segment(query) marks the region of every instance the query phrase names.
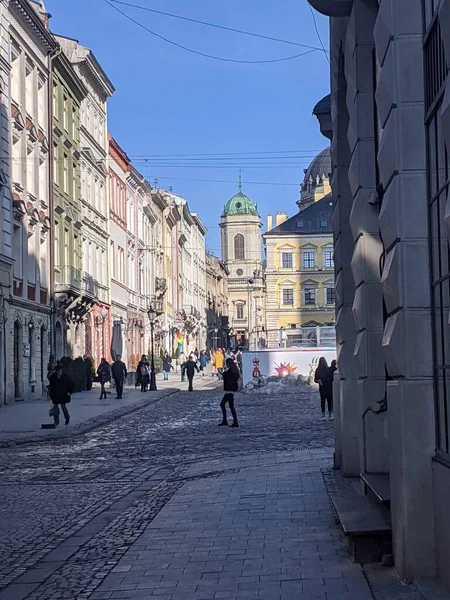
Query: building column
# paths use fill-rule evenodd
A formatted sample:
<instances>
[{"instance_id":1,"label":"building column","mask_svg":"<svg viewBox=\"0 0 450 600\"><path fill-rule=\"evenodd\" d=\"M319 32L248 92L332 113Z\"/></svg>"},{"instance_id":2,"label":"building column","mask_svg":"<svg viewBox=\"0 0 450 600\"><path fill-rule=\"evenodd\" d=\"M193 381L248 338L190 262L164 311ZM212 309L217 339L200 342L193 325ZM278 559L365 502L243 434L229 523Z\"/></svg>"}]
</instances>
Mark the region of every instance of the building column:
<instances>
[{"instance_id":1,"label":"building column","mask_svg":"<svg viewBox=\"0 0 450 600\"><path fill-rule=\"evenodd\" d=\"M387 315L382 344L389 378L387 389L390 461L391 509L395 563L401 578L435 577L435 540L432 483L432 459L435 449L435 435L431 324L426 169L426 147L424 121L423 36L422 3L403 0L381 0L374 33L379 70L377 101L381 130L378 160L381 183L384 191L379 220L384 246L387 250L382 277L382 286Z\"/></svg>"}]
</instances>

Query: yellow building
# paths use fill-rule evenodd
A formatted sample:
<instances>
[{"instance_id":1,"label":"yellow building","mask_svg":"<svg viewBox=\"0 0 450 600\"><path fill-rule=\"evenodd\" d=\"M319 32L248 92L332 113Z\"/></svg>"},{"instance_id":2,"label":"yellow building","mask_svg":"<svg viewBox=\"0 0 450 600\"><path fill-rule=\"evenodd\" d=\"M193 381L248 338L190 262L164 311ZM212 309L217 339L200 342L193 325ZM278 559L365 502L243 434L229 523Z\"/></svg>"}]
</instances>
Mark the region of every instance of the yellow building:
<instances>
[{"instance_id":1,"label":"yellow building","mask_svg":"<svg viewBox=\"0 0 450 600\"><path fill-rule=\"evenodd\" d=\"M300 211L289 219L285 213L276 213L274 223L271 215L267 220L267 231L263 236L266 255L265 279L266 283L266 339L268 347L298 345L308 343L332 343L332 330L327 330L328 335L321 340L320 327L334 324L335 309L334 302L334 278L332 216L333 211L330 191L329 174L331 170L330 152L328 148L317 156L306 171L301 190L301 197L297 204Z\"/></svg>"}]
</instances>

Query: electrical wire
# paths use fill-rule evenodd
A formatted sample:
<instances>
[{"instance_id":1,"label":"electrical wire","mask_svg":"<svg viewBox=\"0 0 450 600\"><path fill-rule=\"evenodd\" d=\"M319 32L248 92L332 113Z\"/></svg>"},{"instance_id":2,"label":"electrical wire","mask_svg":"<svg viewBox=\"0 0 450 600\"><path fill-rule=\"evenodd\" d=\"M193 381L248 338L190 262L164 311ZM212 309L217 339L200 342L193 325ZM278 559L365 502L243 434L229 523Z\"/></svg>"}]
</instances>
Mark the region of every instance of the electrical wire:
<instances>
[{"instance_id":1,"label":"electrical wire","mask_svg":"<svg viewBox=\"0 0 450 600\"><path fill-rule=\"evenodd\" d=\"M119 0L110 0L112 3L130 7L181 20L228 31L240 34L259 38L286 44L327 52L323 47L321 48L292 41L247 31L195 19L146 7L133 4Z\"/></svg>"},{"instance_id":2,"label":"electrical wire","mask_svg":"<svg viewBox=\"0 0 450 600\"><path fill-rule=\"evenodd\" d=\"M170 44L186 51L207 58L224 62L247 64L262 64L277 63L294 59L319 51L315 49L310 50L294 55L277 59L263 60L252 61L248 60L241 60L222 57L217 56L201 52L180 44L161 35L153 31L118 8L108 0L103 1L118 12L124 17L157 38L161 39Z\"/></svg>"},{"instance_id":3,"label":"electrical wire","mask_svg":"<svg viewBox=\"0 0 450 600\"><path fill-rule=\"evenodd\" d=\"M312 15L315 29L318 38L324 52L324 53L329 65L330 65L330 60L328 56L328 52L326 50L321 37L318 27L315 14L313 9L311 5L309 4L308 0L306 0Z\"/></svg>"}]
</instances>

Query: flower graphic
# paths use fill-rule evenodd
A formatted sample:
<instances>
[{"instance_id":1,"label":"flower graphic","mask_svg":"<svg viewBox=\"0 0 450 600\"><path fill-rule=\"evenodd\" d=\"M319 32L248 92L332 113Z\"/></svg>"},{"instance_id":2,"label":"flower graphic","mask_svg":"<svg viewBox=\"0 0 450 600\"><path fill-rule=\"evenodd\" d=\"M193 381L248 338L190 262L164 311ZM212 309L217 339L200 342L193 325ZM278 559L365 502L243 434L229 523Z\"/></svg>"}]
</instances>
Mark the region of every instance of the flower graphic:
<instances>
[{"instance_id":1,"label":"flower graphic","mask_svg":"<svg viewBox=\"0 0 450 600\"><path fill-rule=\"evenodd\" d=\"M297 368L296 366L290 363L280 363L279 366L275 365L275 370L278 376L281 377L285 377L296 372Z\"/></svg>"}]
</instances>

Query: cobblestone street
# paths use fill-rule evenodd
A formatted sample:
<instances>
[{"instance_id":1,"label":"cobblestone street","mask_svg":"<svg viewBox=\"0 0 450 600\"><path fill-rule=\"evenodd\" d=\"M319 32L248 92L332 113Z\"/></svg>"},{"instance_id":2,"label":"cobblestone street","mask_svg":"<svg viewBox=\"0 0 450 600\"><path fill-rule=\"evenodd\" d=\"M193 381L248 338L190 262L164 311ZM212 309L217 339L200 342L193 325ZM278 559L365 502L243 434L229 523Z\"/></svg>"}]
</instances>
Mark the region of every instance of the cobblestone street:
<instances>
[{"instance_id":1,"label":"cobblestone street","mask_svg":"<svg viewBox=\"0 0 450 600\"><path fill-rule=\"evenodd\" d=\"M349 561L325 491L322 471L332 468L332 423L321 421L317 394L305 391L264 398L253 395L237 395L240 429L219 428L221 389L204 389L191 394L180 391L86 433L67 438L42 441L0 449L0 551L0 600L110 599L157 598L161 600L208 600L236 598L358 600L389 596L373 596L366 571Z\"/></svg>"}]
</instances>

